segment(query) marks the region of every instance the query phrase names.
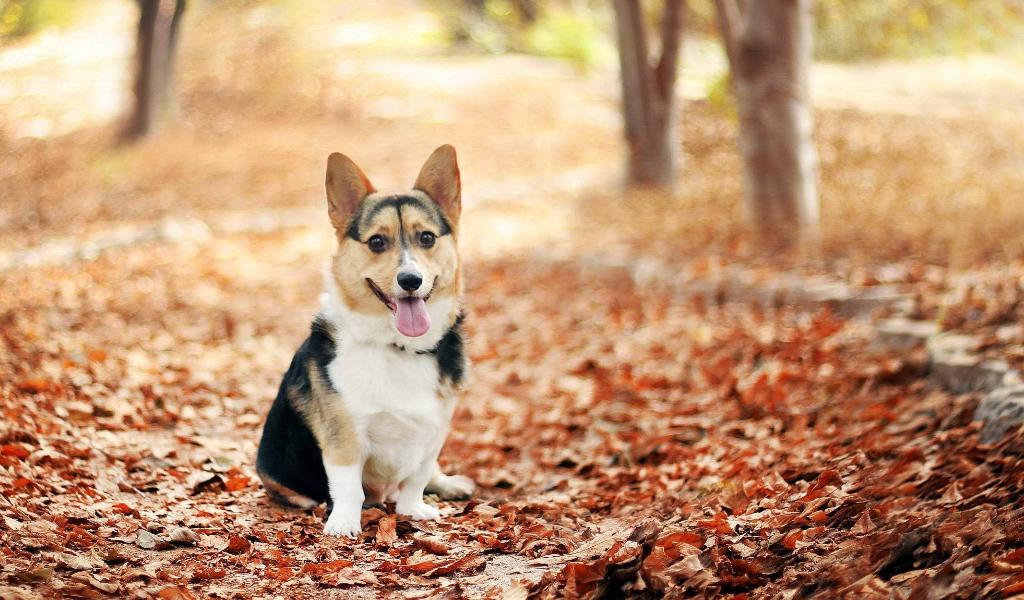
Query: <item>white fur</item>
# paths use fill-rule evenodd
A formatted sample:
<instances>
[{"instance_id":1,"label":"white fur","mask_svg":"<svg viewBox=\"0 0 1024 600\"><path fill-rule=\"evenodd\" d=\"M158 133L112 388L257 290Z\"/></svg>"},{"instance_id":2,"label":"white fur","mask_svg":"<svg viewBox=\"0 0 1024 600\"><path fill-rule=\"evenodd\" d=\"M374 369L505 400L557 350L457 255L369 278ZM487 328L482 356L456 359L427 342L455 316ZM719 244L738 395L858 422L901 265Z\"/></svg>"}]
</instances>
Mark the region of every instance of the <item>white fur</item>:
<instances>
[{"instance_id":1,"label":"white fur","mask_svg":"<svg viewBox=\"0 0 1024 600\"><path fill-rule=\"evenodd\" d=\"M402 251L399 272L413 272L422 276L419 266L409 251L406 249ZM396 277L392 287L393 289L392 295L399 296L405 293L398 284ZM427 289L416 295L424 296L430 293L431 290ZM421 283L421 288L423 287Z\"/></svg>"},{"instance_id":2,"label":"white fur","mask_svg":"<svg viewBox=\"0 0 1024 600\"><path fill-rule=\"evenodd\" d=\"M404 337L395 329L393 316L359 314L348 309L340 300L333 278L328 275L321 314L333 324L336 332L336 356L327 369L330 380L353 420L362 451L359 479L328 469L329 486L334 508L324 533L335 535L351 535L351 510L358 510L363 498L362 485L382 498L397 492L396 512L418 519L437 519L440 511L423 502L423 489L438 474L436 460L448 432L454 403L442 400L436 356L414 352L434 348L446 332L456 301L448 297L431 299L426 305L432 323L427 333L417 338ZM340 509L344 511L338 521L350 527L331 525ZM357 495L352 486L359 487L357 504L354 500ZM339 502L349 503L344 509Z\"/></svg>"},{"instance_id":3,"label":"white fur","mask_svg":"<svg viewBox=\"0 0 1024 600\"><path fill-rule=\"evenodd\" d=\"M334 505L330 516L325 526L325 533L329 535L355 537L361 531L361 507L364 497L361 481L361 465L357 464L344 466L325 464L325 469L327 474L329 491Z\"/></svg>"},{"instance_id":4,"label":"white fur","mask_svg":"<svg viewBox=\"0 0 1024 600\"><path fill-rule=\"evenodd\" d=\"M322 310L321 314L333 323L340 336L369 345L400 346L410 350L431 350L447 332L450 317L454 311L458 301L452 296L432 298L427 302L427 310L431 324L426 334L418 337L408 337L399 333L395 327L395 315L368 315L355 312L347 308L340 298L337 286L327 266L326 288L321 297Z\"/></svg>"},{"instance_id":5,"label":"white fur","mask_svg":"<svg viewBox=\"0 0 1024 600\"><path fill-rule=\"evenodd\" d=\"M435 466L434 475L428 484L427 489L446 499L469 497L475 488L473 480L467 477L459 475L446 475L441 471L439 466Z\"/></svg>"}]
</instances>

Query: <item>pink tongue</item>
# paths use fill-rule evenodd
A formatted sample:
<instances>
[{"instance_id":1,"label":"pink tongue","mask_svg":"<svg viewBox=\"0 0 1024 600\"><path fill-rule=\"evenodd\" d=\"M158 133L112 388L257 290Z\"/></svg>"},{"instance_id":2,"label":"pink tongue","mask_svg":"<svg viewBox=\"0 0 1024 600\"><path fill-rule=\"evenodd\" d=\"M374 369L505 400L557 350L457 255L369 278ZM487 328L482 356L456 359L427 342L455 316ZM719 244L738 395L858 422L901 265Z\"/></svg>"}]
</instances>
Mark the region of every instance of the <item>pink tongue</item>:
<instances>
[{"instance_id":1,"label":"pink tongue","mask_svg":"<svg viewBox=\"0 0 1024 600\"><path fill-rule=\"evenodd\" d=\"M403 335L409 337L417 337L426 333L429 329L430 325L430 321L425 304L425 301L421 298L407 298L398 298L396 312L396 325L399 332Z\"/></svg>"}]
</instances>

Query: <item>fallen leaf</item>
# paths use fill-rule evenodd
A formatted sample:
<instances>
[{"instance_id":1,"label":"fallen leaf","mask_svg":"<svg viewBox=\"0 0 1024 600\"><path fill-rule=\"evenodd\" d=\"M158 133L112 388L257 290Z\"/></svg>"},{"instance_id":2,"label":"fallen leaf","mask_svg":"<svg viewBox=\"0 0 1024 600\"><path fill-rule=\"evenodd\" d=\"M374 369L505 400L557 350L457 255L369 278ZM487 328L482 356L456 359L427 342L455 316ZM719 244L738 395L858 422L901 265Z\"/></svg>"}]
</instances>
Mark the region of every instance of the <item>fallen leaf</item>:
<instances>
[{"instance_id":1,"label":"fallen leaf","mask_svg":"<svg viewBox=\"0 0 1024 600\"><path fill-rule=\"evenodd\" d=\"M529 593L528 589L519 581L514 582L503 591L501 596L501 600L527 600Z\"/></svg>"},{"instance_id":2,"label":"fallen leaf","mask_svg":"<svg viewBox=\"0 0 1024 600\"><path fill-rule=\"evenodd\" d=\"M386 515L377 521L377 531L375 537L376 543L384 545L392 545L397 539L396 525L397 523L395 515Z\"/></svg>"},{"instance_id":3,"label":"fallen leaf","mask_svg":"<svg viewBox=\"0 0 1024 600\"><path fill-rule=\"evenodd\" d=\"M93 574L86 572L80 572L72 575L71 579L90 585L95 588L108 594L113 594L120 590L120 585L111 582L103 581Z\"/></svg>"},{"instance_id":4,"label":"fallen leaf","mask_svg":"<svg viewBox=\"0 0 1024 600\"><path fill-rule=\"evenodd\" d=\"M242 475L236 475L229 478L224 484L227 491L234 492L243 490L249 487L250 481L249 477Z\"/></svg>"},{"instance_id":5,"label":"fallen leaf","mask_svg":"<svg viewBox=\"0 0 1024 600\"><path fill-rule=\"evenodd\" d=\"M182 527L177 527L167 534L166 539L169 542L173 544L184 545L194 545L199 541L199 537L195 532L188 528Z\"/></svg>"},{"instance_id":6,"label":"fallen leaf","mask_svg":"<svg viewBox=\"0 0 1024 600\"><path fill-rule=\"evenodd\" d=\"M227 571L222 568L218 568L207 566L203 566L194 570L192 576L193 580L207 581L214 580L218 580L223 578L227 575Z\"/></svg>"},{"instance_id":7,"label":"fallen leaf","mask_svg":"<svg viewBox=\"0 0 1024 600\"><path fill-rule=\"evenodd\" d=\"M248 539L237 535L232 535L229 540L228 544L225 551L231 554L240 554L249 552L252 546Z\"/></svg>"},{"instance_id":8,"label":"fallen leaf","mask_svg":"<svg viewBox=\"0 0 1024 600\"><path fill-rule=\"evenodd\" d=\"M126 504L122 503L116 503L111 508L115 513L125 515L133 515L137 517L139 516L137 511Z\"/></svg>"},{"instance_id":9,"label":"fallen leaf","mask_svg":"<svg viewBox=\"0 0 1024 600\"><path fill-rule=\"evenodd\" d=\"M24 392L31 393L39 393L53 391L57 389L58 385L41 377L31 377L20 381L17 385L18 389Z\"/></svg>"},{"instance_id":10,"label":"fallen leaf","mask_svg":"<svg viewBox=\"0 0 1024 600\"><path fill-rule=\"evenodd\" d=\"M796 530L788 533L782 538L781 542L782 546L790 550L794 550L796 547L798 542L804 538L804 531Z\"/></svg>"},{"instance_id":11,"label":"fallen leaf","mask_svg":"<svg viewBox=\"0 0 1024 600\"><path fill-rule=\"evenodd\" d=\"M371 524L387 515L387 513L379 508L375 507L371 507L362 511L361 516L361 527L365 529Z\"/></svg>"},{"instance_id":12,"label":"fallen leaf","mask_svg":"<svg viewBox=\"0 0 1024 600\"><path fill-rule=\"evenodd\" d=\"M21 581L34 583L47 582L51 580L53 576L53 569L46 567L41 567L23 571L18 571L14 573L15 577Z\"/></svg>"},{"instance_id":13,"label":"fallen leaf","mask_svg":"<svg viewBox=\"0 0 1024 600\"><path fill-rule=\"evenodd\" d=\"M186 478L186 485L192 495L196 495L224 484L224 480L219 474L201 470L194 472Z\"/></svg>"},{"instance_id":14,"label":"fallen leaf","mask_svg":"<svg viewBox=\"0 0 1024 600\"><path fill-rule=\"evenodd\" d=\"M31 590L27 590L8 586L0 586L0 600L42 600L43 597L37 593Z\"/></svg>"},{"instance_id":15,"label":"fallen leaf","mask_svg":"<svg viewBox=\"0 0 1024 600\"><path fill-rule=\"evenodd\" d=\"M450 546L442 540L436 537L421 535L414 535L412 538L417 545L427 551L437 555L447 555L450 550Z\"/></svg>"},{"instance_id":16,"label":"fallen leaf","mask_svg":"<svg viewBox=\"0 0 1024 600\"><path fill-rule=\"evenodd\" d=\"M102 568L106 566L104 562L94 553L85 555L66 553L58 553L53 557L59 565L68 569L78 571L88 570Z\"/></svg>"},{"instance_id":17,"label":"fallen leaf","mask_svg":"<svg viewBox=\"0 0 1024 600\"><path fill-rule=\"evenodd\" d=\"M333 561L304 564L301 569L301 573L308 574L315 576L321 576L330 573L335 573L354 564L352 560L335 560Z\"/></svg>"},{"instance_id":18,"label":"fallen leaf","mask_svg":"<svg viewBox=\"0 0 1024 600\"><path fill-rule=\"evenodd\" d=\"M21 459L25 459L29 457L30 453L29 449L20 444L7 444L0 447L0 455L9 456Z\"/></svg>"},{"instance_id":19,"label":"fallen leaf","mask_svg":"<svg viewBox=\"0 0 1024 600\"><path fill-rule=\"evenodd\" d=\"M161 549L170 546L158 536L144 529L140 529L137 534L135 544L141 548L149 550L156 549Z\"/></svg>"},{"instance_id":20,"label":"fallen leaf","mask_svg":"<svg viewBox=\"0 0 1024 600\"><path fill-rule=\"evenodd\" d=\"M728 521L727 516L724 512L719 512L710 519L700 520L696 522L697 526L715 531L724 534L729 534L733 533L732 527Z\"/></svg>"},{"instance_id":21,"label":"fallen leaf","mask_svg":"<svg viewBox=\"0 0 1024 600\"><path fill-rule=\"evenodd\" d=\"M448 575L458 571L467 571L482 568L486 562L484 558L477 554L468 554L468 555L450 562L444 563L422 573L426 577L430 577Z\"/></svg>"},{"instance_id":22,"label":"fallen leaf","mask_svg":"<svg viewBox=\"0 0 1024 600\"><path fill-rule=\"evenodd\" d=\"M264 571L264 575L268 578L280 582L289 580L295 575L295 571L288 567L277 567L267 566Z\"/></svg>"},{"instance_id":23,"label":"fallen leaf","mask_svg":"<svg viewBox=\"0 0 1024 600\"><path fill-rule=\"evenodd\" d=\"M187 589L179 586L168 586L157 592L156 597L162 600L198 600L198 598L191 592Z\"/></svg>"}]
</instances>

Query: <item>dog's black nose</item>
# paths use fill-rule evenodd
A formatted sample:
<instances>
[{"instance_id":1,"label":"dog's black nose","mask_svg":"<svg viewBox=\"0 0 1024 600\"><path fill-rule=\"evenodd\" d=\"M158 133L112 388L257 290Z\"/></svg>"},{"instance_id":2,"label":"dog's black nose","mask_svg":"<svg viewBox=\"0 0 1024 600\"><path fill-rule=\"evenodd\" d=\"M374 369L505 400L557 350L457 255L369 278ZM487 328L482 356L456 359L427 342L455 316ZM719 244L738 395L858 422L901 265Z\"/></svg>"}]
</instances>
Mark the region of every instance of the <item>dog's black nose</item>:
<instances>
[{"instance_id":1,"label":"dog's black nose","mask_svg":"<svg viewBox=\"0 0 1024 600\"><path fill-rule=\"evenodd\" d=\"M397 281L400 287L404 290L412 292L418 289L422 283L422 278L418 273L403 272L398 274Z\"/></svg>"}]
</instances>

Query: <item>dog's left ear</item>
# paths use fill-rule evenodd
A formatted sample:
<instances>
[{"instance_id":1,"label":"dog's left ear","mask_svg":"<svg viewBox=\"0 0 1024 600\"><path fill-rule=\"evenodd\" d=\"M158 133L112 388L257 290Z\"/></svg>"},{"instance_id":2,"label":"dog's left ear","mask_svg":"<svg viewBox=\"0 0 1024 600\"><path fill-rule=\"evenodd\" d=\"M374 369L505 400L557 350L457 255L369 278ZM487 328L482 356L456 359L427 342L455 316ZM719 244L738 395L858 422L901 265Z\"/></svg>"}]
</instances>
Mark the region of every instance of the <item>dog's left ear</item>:
<instances>
[{"instance_id":1,"label":"dog's left ear","mask_svg":"<svg viewBox=\"0 0 1024 600\"><path fill-rule=\"evenodd\" d=\"M461 210L461 180L454 147L446 144L437 148L427 160L421 170L413 188L427 194L442 210L451 223L453 227L457 225Z\"/></svg>"}]
</instances>

